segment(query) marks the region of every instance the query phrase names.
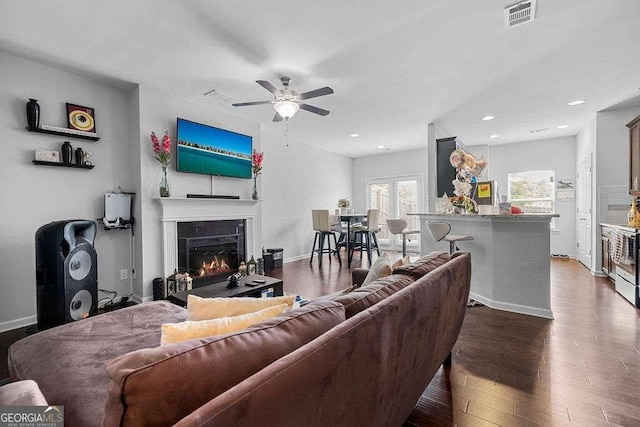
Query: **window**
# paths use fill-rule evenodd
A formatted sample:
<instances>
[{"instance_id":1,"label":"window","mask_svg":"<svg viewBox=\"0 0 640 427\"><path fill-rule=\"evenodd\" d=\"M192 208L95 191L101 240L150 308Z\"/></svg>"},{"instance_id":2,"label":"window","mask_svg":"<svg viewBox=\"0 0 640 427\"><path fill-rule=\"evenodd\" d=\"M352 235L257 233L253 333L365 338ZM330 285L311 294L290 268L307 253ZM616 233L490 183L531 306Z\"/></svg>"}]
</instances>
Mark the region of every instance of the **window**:
<instances>
[{"instance_id":1,"label":"window","mask_svg":"<svg viewBox=\"0 0 640 427\"><path fill-rule=\"evenodd\" d=\"M525 213L537 213L550 214L555 212L555 171L551 170L543 170L539 171L534 171L507 173L509 201L514 205L522 208ZM554 217L551 223L551 229L556 229L556 223Z\"/></svg>"}]
</instances>

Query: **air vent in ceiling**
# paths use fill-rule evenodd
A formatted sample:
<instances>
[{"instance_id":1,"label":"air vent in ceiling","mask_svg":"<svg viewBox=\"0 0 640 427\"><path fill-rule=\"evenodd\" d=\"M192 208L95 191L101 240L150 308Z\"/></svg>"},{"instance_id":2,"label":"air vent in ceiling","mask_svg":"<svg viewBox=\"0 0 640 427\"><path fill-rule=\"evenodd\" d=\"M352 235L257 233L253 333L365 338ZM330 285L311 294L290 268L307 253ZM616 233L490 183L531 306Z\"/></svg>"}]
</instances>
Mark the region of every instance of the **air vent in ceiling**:
<instances>
[{"instance_id":1,"label":"air vent in ceiling","mask_svg":"<svg viewBox=\"0 0 640 427\"><path fill-rule=\"evenodd\" d=\"M537 129L529 130L529 132L533 134L538 133L545 132L549 130L549 128L539 128L541 129Z\"/></svg>"},{"instance_id":2,"label":"air vent in ceiling","mask_svg":"<svg viewBox=\"0 0 640 427\"><path fill-rule=\"evenodd\" d=\"M524 0L505 8L504 17L505 15L505 27L510 28L524 24L533 21L535 17L536 4L536 0Z\"/></svg>"}]
</instances>

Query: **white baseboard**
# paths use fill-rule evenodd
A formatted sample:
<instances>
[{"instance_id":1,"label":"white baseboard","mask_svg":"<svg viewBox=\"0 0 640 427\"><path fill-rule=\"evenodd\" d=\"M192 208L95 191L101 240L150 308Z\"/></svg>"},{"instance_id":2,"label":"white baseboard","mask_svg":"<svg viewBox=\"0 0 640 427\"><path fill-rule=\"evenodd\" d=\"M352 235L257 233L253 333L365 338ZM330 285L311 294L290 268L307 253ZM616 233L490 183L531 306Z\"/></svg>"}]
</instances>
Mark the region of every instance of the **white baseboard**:
<instances>
[{"instance_id":1,"label":"white baseboard","mask_svg":"<svg viewBox=\"0 0 640 427\"><path fill-rule=\"evenodd\" d=\"M34 316L30 316L18 319L8 321L0 323L0 333L32 325L37 323L37 315L32 315Z\"/></svg>"},{"instance_id":2,"label":"white baseboard","mask_svg":"<svg viewBox=\"0 0 640 427\"><path fill-rule=\"evenodd\" d=\"M310 256L310 254L303 254L298 256L284 259L283 262L283 263L287 263L296 261L301 260L307 258L307 260Z\"/></svg>"},{"instance_id":3,"label":"white baseboard","mask_svg":"<svg viewBox=\"0 0 640 427\"><path fill-rule=\"evenodd\" d=\"M516 304L490 300L490 299L480 296L470 291L470 297L475 300L491 308L522 314L545 318L550 319L554 319L552 311L549 309L544 309Z\"/></svg>"}]
</instances>

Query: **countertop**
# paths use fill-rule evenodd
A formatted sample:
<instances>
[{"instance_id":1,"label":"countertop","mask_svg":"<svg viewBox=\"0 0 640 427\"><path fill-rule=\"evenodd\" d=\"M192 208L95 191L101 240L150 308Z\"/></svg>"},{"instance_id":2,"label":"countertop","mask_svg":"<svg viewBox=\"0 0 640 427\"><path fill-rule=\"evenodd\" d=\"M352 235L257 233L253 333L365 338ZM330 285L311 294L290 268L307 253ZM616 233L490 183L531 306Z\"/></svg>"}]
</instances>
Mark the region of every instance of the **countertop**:
<instances>
[{"instance_id":1,"label":"countertop","mask_svg":"<svg viewBox=\"0 0 640 427\"><path fill-rule=\"evenodd\" d=\"M619 225L621 224L616 224L600 223L600 226L603 227L608 228L617 229L622 231L635 233L640 232L640 227L632 227L625 224Z\"/></svg>"},{"instance_id":2,"label":"countertop","mask_svg":"<svg viewBox=\"0 0 640 427\"><path fill-rule=\"evenodd\" d=\"M407 215L415 215L423 217L428 217L439 218L449 220L480 221L502 222L507 221L511 221L515 222L522 221L549 221L553 218L559 217L559 214L526 214L500 215L489 215L467 214L451 214L429 213L410 213Z\"/></svg>"}]
</instances>

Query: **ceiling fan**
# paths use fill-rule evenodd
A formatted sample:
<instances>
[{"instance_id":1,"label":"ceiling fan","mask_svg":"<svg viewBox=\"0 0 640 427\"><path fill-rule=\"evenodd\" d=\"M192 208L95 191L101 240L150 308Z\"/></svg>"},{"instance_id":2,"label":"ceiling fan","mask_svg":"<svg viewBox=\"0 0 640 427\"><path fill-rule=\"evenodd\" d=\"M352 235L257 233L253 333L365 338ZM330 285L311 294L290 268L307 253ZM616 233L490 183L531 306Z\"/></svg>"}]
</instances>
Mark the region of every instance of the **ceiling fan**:
<instances>
[{"instance_id":1,"label":"ceiling fan","mask_svg":"<svg viewBox=\"0 0 640 427\"><path fill-rule=\"evenodd\" d=\"M325 87L299 94L295 91L288 88L291 81L290 77L282 76L280 80L284 88L280 90L273 86L270 82L262 80L255 81L261 86L273 94L276 99L264 101L237 103L231 104L235 107L269 104L273 104L276 111L273 121L278 122L284 119L287 120L293 117L298 110L301 109L323 116L329 115L330 111L304 103L303 100L335 93L331 87Z\"/></svg>"}]
</instances>

